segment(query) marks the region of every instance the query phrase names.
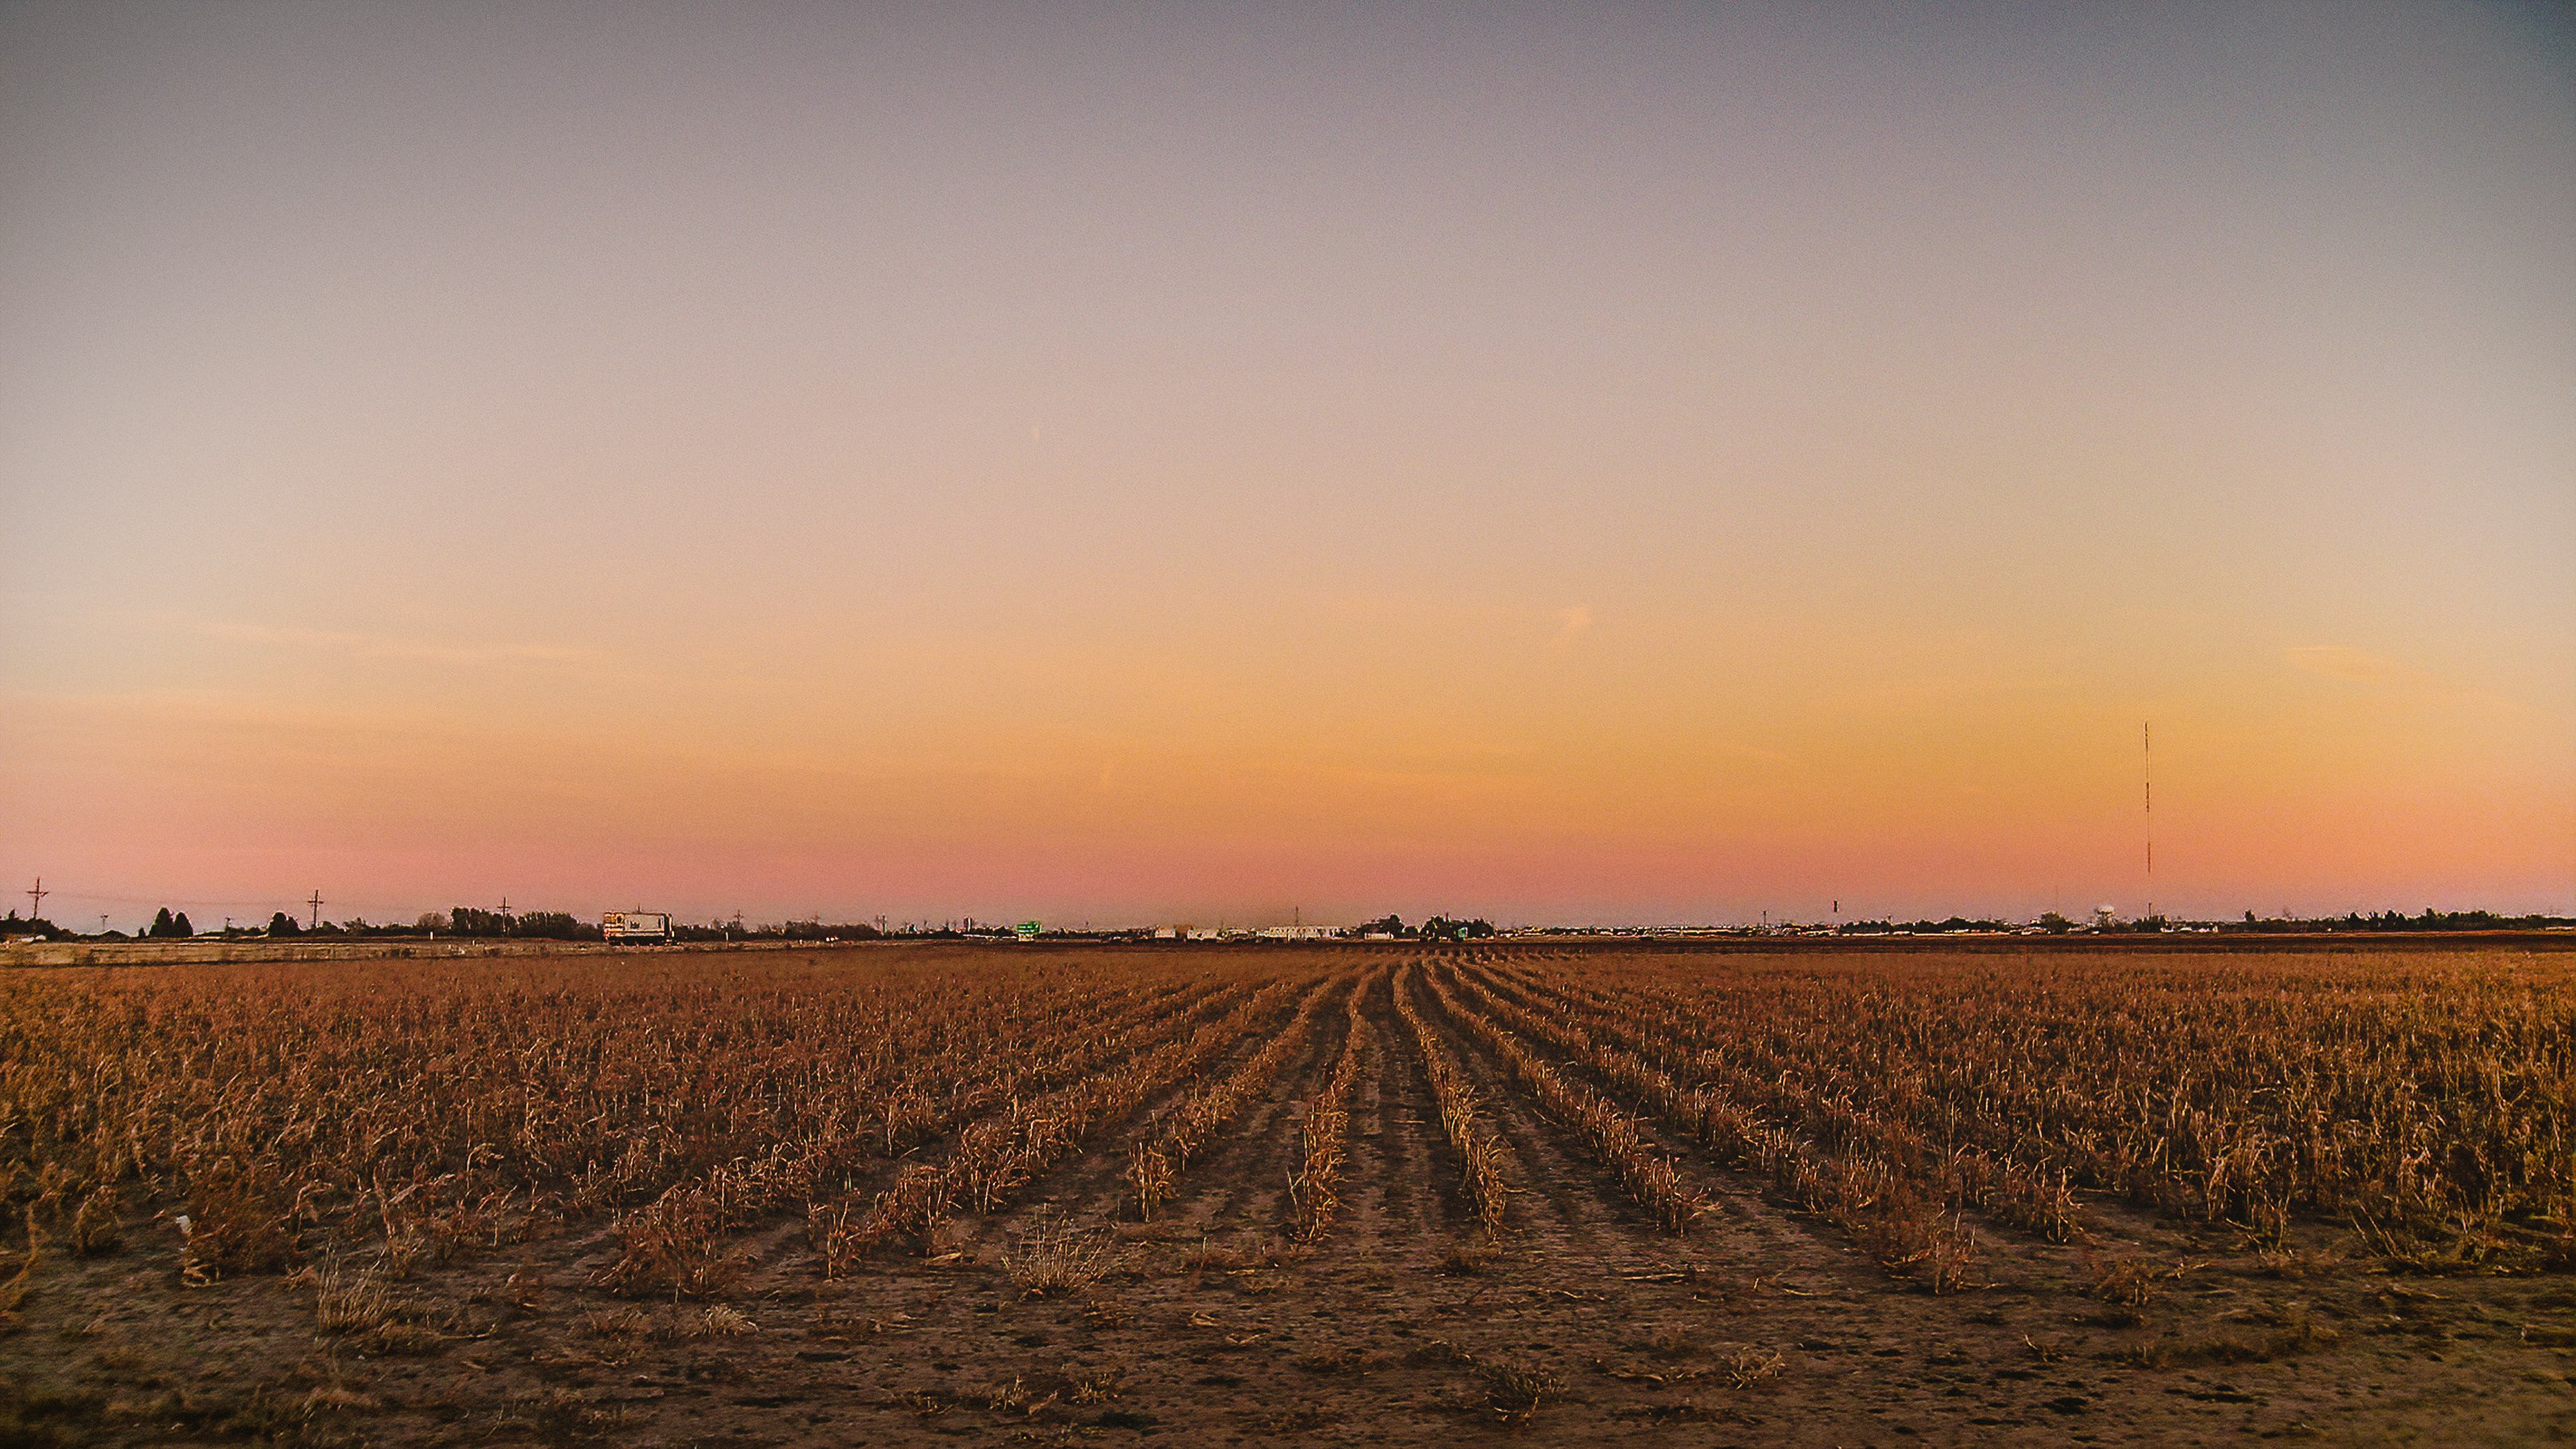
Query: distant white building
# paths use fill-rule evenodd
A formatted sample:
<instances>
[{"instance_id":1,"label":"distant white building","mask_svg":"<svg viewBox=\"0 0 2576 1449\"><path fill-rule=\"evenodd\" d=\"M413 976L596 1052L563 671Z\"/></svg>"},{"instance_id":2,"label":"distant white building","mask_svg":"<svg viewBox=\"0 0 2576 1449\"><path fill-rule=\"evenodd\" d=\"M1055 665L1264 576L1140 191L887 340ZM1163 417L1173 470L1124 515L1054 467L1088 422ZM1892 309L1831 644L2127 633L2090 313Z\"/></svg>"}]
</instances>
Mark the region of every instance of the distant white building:
<instances>
[{"instance_id":1,"label":"distant white building","mask_svg":"<svg viewBox=\"0 0 2576 1449\"><path fill-rule=\"evenodd\" d=\"M1291 940L1328 940L1334 935L1334 928L1328 926L1303 924L1269 926L1258 933L1265 939Z\"/></svg>"}]
</instances>

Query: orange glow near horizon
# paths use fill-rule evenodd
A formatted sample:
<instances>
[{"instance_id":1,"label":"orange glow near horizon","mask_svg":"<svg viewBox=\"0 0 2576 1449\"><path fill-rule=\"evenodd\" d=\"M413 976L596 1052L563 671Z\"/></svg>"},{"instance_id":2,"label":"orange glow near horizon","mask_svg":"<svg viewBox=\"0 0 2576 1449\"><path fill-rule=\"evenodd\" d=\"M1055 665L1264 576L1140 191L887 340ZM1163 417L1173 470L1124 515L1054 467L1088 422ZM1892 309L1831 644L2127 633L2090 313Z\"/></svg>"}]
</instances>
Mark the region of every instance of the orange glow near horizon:
<instances>
[{"instance_id":1,"label":"orange glow near horizon","mask_svg":"<svg viewBox=\"0 0 2576 1449\"><path fill-rule=\"evenodd\" d=\"M1569 17L1174 18L1150 36L1058 15L991 32L955 17L795 11L770 31L249 9L146 28L72 8L0 17L0 185L20 200L0 237L0 495L19 540L0 580L0 869L46 877L58 919L131 925L161 902L250 919L321 890L337 918L497 902L712 915L1242 922L1444 910L1529 922L2121 911L2576 910L2576 98L2563 34L2466 6L2371 22L2112 16L1903 36L1854 20L1632 8L1589 28ZM2144 877L2138 729L2156 723L2156 879Z\"/></svg>"}]
</instances>

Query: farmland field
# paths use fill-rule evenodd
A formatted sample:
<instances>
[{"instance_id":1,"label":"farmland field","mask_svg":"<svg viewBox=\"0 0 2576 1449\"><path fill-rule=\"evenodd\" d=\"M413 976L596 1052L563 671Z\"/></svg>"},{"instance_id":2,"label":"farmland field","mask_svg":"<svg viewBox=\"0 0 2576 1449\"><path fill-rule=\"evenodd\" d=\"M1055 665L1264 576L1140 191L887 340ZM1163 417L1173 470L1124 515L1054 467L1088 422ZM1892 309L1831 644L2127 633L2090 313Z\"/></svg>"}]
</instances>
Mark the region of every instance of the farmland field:
<instances>
[{"instance_id":1,"label":"farmland field","mask_svg":"<svg viewBox=\"0 0 2576 1449\"><path fill-rule=\"evenodd\" d=\"M2533 1443L2576 1432L2576 956L2527 950L1722 952L1511 942L1468 948L958 948L21 971L0 974L0 1443L370 1442L762 1444L1519 1440L1642 1443L2160 1442L2278 1435L2338 1442Z\"/></svg>"}]
</instances>

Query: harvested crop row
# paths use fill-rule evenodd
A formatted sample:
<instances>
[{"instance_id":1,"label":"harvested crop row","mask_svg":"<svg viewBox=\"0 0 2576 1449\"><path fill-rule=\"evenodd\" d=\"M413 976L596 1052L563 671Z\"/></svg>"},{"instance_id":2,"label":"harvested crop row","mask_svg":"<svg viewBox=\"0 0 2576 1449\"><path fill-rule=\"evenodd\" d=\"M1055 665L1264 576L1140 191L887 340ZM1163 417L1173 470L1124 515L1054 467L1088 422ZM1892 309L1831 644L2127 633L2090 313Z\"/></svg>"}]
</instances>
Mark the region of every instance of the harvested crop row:
<instances>
[{"instance_id":1,"label":"harvested crop row","mask_svg":"<svg viewBox=\"0 0 2576 1449\"><path fill-rule=\"evenodd\" d=\"M1533 1052L1508 1028L1460 1003L1435 974L1424 978L1441 1010L1494 1052L1549 1116L1576 1132L1594 1159L1613 1173L1628 1196L1648 1213L1663 1232L1681 1234L1709 1208L1706 1198L1681 1180L1671 1159L1654 1152L1630 1115L1608 1097L1586 1085L1568 1080ZM1493 1005L1495 999L1469 982L1466 988Z\"/></svg>"},{"instance_id":2,"label":"harvested crop row","mask_svg":"<svg viewBox=\"0 0 2576 1449\"><path fill-rule=\"evenodd\" d=\"M1226 1048L1275 1010L1291 986L1279 983L1262 988L1225 1016L1181 1040L1171 1041L1131 1058L1113 1069L1033 1100L1014 1103L1006 1112L968 1128L946 1161L908 1167L854 1221L847 1205L816 1206L808 1216L827 1277L843 1276L873 1249L904 1235L927 1236L931 1225L961 1203L985 1213L1003 1207L1023 1184L1089 1141L1102 1127L1125 1118L1149 1098Z\"/></svg>"},{"instance_id":3,"label":"harvested crop row","mask_svg":"<svg viewBox=\"0 0 2576 1449\"><path fill-rule=\"evenodd\" d=\"M725 1247L724 1236L744 1223L799 1202L813 1203L839 1162L823 1143L790 1141L776 1144L758 1157L719 1165L701 1178L676 1184L643 1208L620 1219L612 1228L614 1254L592 1281L613 1291L666 1290L695 1295L714 1291L739 1274L744 1264ZM985 1069L950 1093L947 1112L962 1115L984 1104L1064 1082L1079 1082L1128 1055L1187 1028L1189 1023L1226 1002L1226 994L1212 989L1162 994L1136 1009L1057 1037L1066 1044L1053 1053L1031 1058L1007 1037L987 1037L976 1042Z\"/></svg>"},{"instance_id":4,"label":"harvested crop row","mask_svg":"<svg viewBox=\"0 0 2576 1449\"><path fill-rule=\"evenodd\" d=\"M1697 1076L1777 1124L1802 1132L1828 1153L1875 1158L1949 1207L1976 1207L1998 1222L2062 1244L2090 1234L2066 1173L1995 1154L1972 1142L1934 1139L1902 1116L1865 1101L1846 1073L1782 1054L1768 1044L1727 1037L1659 1001L1543 983L1522 975L1512 980L1535 999L1583 1003L1601 1018L1639 1022L1640 1041L1655 1043L1661 1060L1680 1063ZM1821 1070L1826 1080L1810 1082Z\"/></svg>"},{"instance_id":5,"label":"harvested crop row","mask_svg":"<svg viewBox=\"0 0 2576 1449\"><path fill-rule=\"evenodd\" d=\"M1305 1040L1313 1020L1330 995L1333 984L1329 979L1309 990L1292 1020L1256 1053L1221 1080L1206 1085L1155 1116L1139 1133L1129 1152L1128 1178L1136 1192L1140 1217L1148 1219L1175 1190L1179 1179L1212 1133L1233 1118L1247 1100L1271 1081L1285 1062Z\"/></svg>"},{"instance_id":6,"label":"harvested crop row","mask_svg":"<svg viewBox=\"0 0 2576 1449\"><path fill-rule=\"evenodd\" d=\"M1940 1138L1976 1142L2150 1207L2234 1223L2276 1241L2294 1214L2375 1224L2374 1244L2396 1259L2425 1266L2544 1268L2576 1256L2576 996L2546 957L2501 953L2437 957L2342 953L2249 966L2222 956L2127 962L2114 971L2078 958L2010 971L1934 971L1892 963L1859 968L1751 972L1722 983L1694 977L1641 986L1701 1019L1723 1017L1732 1035L1847 1070L1861 1100L1877 1099Z\"/></svg>"},{"instance_id":7,"label":"harvested crop row","mask_svg":"<svg viewBox=\"0 0 2576 1449\"><path fill-rule=\"evenodd\" d=\"M894 1157L957 1127L1000 1102L1069 1083L1094 1069L1083 1048L1095 1045L1101 1036L1160 1019L1186 1017L1206 1008L1216 995L1212 988L1181 985L1148 996L1133 1007L1100 1015L1067 1034L1078 1046L1051 1056L1027 1059L1017 1049L997 1051L996 1046L1015 1047L1035 1034L979 1035L952 1045L953 1058L939 1063L946 1071L926 1072L893 1086L878 1115L884 1130L882 1157Z\"/></svg>"},{"instance_id":8,"label":"harvested crop row","mask_svg":"<svg viewBox=\"0 0 2576 1449\"><path fill-rule=\"evenodd\" d=\"M1719 1159L1763 1173L1800 1204L1833 1220L1866 1252L1892 1272L1921 1273L1936 1292L1967 1286L1974 1255L1974 1236L1955 1223L1946 1224L1908 1181L1877 1159L1827 1153L1797 1134L1767 1125L1730 1098L1703 1087L1686 1087L1633 1050L1635 1039L1616 1024L1596 1019L1595 1026L1623 1044L1598 1041L1579 1022L1574 1002L1560 1021L1488 994L1494 1009L1521 1029L1568 1052L1612 1088L1710 1149Z\"/></svg>"},{"instance_id":9,"label":"harvested crop row","mask_svg":"<svg viewBox=\"0 0 2576 1449\"><path fill-rule=\"evenodd\" d=\"M1499 1235L1504 1225L1509 1191L1502 1166L1507 1152L1491 1125L1478 1114L1473 1086L1460 1066L1414 1004L1409 987L1413 968L1409 965L1397 975L1392 988L1394 1003L1421 1051L1446 1136L1462 1158L1462 1188L1488 1236Z\"/></svg>"},{"instance_id":10,"label":"harvested crop row","mask_svg":"<svg viewBox=\"0 0 2576 1449\"><path fill-rule=\"evenodd\" d=\"M1309 1244L1324 1238L1340 1205L1340 1185L1347 1156L1348 1098L1370 1031L1363 1004L1374 989L1373 977L1354 987L1346 1002L1348 1021L1342 1051L1322 1089L1304 1104L1300 1134L1300 1156L1289 1182L1293 1237Z\"/></svg>"},{"instance_id":11,"label":"harvested crop row","mask_svg":"<svg viewBox=\"0 0 2576 1449\"><path fill-rule=\"evenodd\" d=\"M864 1152L882 1087L942 1061L986 1071L992 1054L949 1050L976 1041L1044 1039L1151 1008L1170 984L1106 984L1086 973L1038 970L1006 984L907 980L808 967L677 971L648 961L603 990L583 971L370 963L345 969L243 968L126 980L85 976L9 987L0 1008L0 1093L18 1127L0 1140L0 1195L16 1206L17 1182L37 1185L26 1205L49 1221L88 1210L95 1227L115 1198L167 1203L191 1220L183 1271L193 1281L284 1267L329 1242L380 1242L400 1257L438 1260L540 1235L734 1163L748 1168L785 1142L815 1141L834 1154Z\"/></svg>"}]
</instances>

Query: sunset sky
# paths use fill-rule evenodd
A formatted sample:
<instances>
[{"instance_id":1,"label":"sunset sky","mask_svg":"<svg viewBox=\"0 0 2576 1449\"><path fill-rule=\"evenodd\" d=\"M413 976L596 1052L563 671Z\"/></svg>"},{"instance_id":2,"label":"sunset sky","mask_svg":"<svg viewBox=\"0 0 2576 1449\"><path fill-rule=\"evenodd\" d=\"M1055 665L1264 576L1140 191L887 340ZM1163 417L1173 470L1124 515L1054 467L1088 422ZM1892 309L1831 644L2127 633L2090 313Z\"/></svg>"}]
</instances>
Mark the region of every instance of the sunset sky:
<instances>
[{"instance_id":1,"label":"sunset sky","mask_svg":"<svg viewBox=\"0 0 2576 1449\"><path fill-rule=\"evenodd\" d=\"M63 4L0 8L0 865L70 926L184 904L201 927L323 894L330 917L403 918L458 902L727 915L1254 923L1447 910L1524 923L2142 909L2141 723L2154 722L2156 906L2184 914L2478 906L2576 912L2576 40L2563 9L2463 5L1521 8Z\"/></svg>"}]
</instances>

